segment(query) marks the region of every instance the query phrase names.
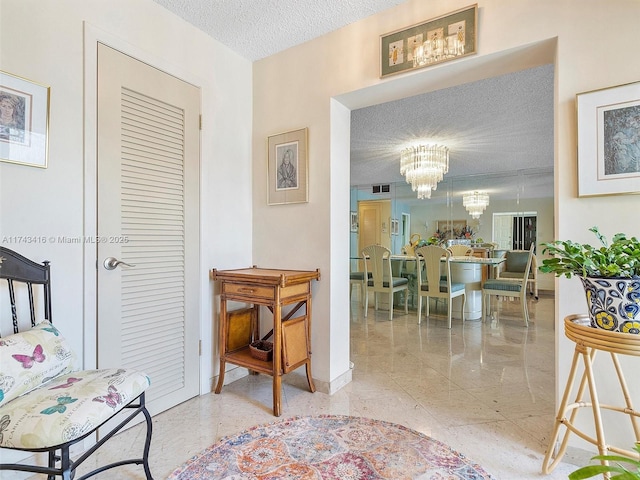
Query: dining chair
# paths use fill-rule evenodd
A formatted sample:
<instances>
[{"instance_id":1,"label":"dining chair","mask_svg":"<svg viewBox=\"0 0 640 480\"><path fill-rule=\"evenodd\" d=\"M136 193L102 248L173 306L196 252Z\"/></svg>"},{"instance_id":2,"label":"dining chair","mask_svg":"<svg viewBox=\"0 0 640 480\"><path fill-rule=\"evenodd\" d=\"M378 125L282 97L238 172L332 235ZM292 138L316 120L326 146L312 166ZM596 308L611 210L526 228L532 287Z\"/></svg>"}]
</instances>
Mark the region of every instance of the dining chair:
<instances>
[{"instance_id":1,"label":"dining chair","mask_svg":"<svg viewBox=\"0 0 640 480\"><path fill-rule=\"evenodd\" d=\"M520 274L519 278L503 278L490 279L486 281L483 286L483 300L485 311L485 316L490 313L490 303L492 295L513 298L519 298L521 303L521 310L525 326L528 326L529 318L527 304L527 284L529 280L529 275L534 255L533 252L535 246L533 243L528 252L527 260L524 269Z\"/></svg>"},{"instance_id":2,"label":"dining chair","mask_svg":"<svg viewBox=\"0 0 640 480\"><path fill-rule=\"evenodd\" d=\"M520 279L529 259L529 250L510 250L505 252L506 261L497 268L496 279ZM530 293L533 294L536 300L538 299L538 267L536 257L534 253L531 260L531 266L527 280Z\"/></svg>"},{"instance_id":3,"label":"dining chair","mask_svg":"<svg viewBox=\"0 0 640 480\"><path fill-rule=\"evenodd\" d=\"M464 283L452 282L450 264L451 252L447 249L433 245L429 245L415 249L418 267L418 314L418 324L421 324L422 308L422 298L426 297L426 315L429 316L429 298L443 298L447 300L448 308L448 328L451 328L453 299L462 295L461 319L464 323L464 312L466 300L465 287ZM425 262L425 277L423 278L421 266L421 262ZM444 263L441 257L445 257Z\"/></svg>"},{"instance_id":4,"label":"dining chair","mask_svg":"<svg viewBox=\"0 0 640 480\"><path fill-rule=\"evenodd\" d=\"M451 252L452 257L453 256L472 256L474 252L473 248L466 245L462 245L458 244L459 245L452 245L446 248Z\"/></svg>"},{"instance_id":5,"label":"dining chair","mask_svg":"<svg viewBox=\"0 0 640 480\"><path fill-rule=\"evenodd\" d=\"M415 254L411 253L410 255L405 254L407 259L400 262L393 262L395 263L399 263L401 267L399 273L393 272L398 276L407 278L408 282L408 287L409 305L413 308L415 307L417 292L417 267L415 259ZM392 271L393 269L393 263L392 265Z\"/></svg>"},{"instance_id":6,"label":"dining chair","mask_svg":"<svg viewBox=\"0 0 640 480\"><path fill-rule=\"evenodd\" d=\"M350 274L350 302L351 300L354 286L359 288L360 293L360 297L362 305L366 304L365 303L365 299L367 295L367 290L365 282L365 272L361 271L351 271Z\"/></svg>"},{"instance_id":7,"label":"dining chair","mask_svg":"<svg viewBox=\"0 0 640 480\"><path fill-rule=\"evenodd\" d=\"M375 310L378 310L378 293L386 293L388 296L389 310L389 320L393 320L394 293L400 291L404 292L404 300L405 314L408 314L408 279L403 277L394 277L392 273L390 256L391 252L388 248L378 245L371 245L366 247L361 251L364 259L364 274L367 279L367 293L365 297L364 316L367 316L369 297L368 293L373 293Z\"/></svg>"}]
</instances>

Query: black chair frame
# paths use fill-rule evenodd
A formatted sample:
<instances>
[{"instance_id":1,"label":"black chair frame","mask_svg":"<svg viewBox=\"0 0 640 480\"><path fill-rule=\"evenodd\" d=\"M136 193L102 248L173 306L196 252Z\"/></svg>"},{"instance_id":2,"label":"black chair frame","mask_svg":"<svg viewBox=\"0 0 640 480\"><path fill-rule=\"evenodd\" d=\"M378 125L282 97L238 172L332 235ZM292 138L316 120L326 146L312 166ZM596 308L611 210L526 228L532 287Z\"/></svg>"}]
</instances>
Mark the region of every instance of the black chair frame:
<instances>
[{"instance_id":1,"label":"black chair frame","mask_svg":"<svg viewBox=\"0 0 640 480\"><path fill-rule=\"evenodd\" d=\"M47 448L35 449L12 448L2 447L8 450L16 450L35 453L48 452L48 466L33 465L18 463L0 463L0 471L7 470L28 472L47 475L47 480L54 480L58 475L64 480L70 480L75 478L76 469L97 450L141 413L146 418L146 436L142 457L124 460L101 466L76 479L83 480L115 467L130 464L143 465L146 479L152 480L149 464L149 455L152 433L152 419L145 405L145 394L144 392L121 410L128 409L132 411L117 426L113 427L75 460L71 460L70 451L71 447L84 440L106 424L105 422L84 435L69 442ZM13 333L19 333L20 327L18 316L15 289L17 283L25 284L27 288L31 327L36 326L36 307L34 299L34 285L42 285L44 292L43 298L44 306L44 319L51 321L51 293L50 262L45 261L40 265L5 247L0 247L0 279L7 280L13 327Z\"/></svg>"}]
</instances>

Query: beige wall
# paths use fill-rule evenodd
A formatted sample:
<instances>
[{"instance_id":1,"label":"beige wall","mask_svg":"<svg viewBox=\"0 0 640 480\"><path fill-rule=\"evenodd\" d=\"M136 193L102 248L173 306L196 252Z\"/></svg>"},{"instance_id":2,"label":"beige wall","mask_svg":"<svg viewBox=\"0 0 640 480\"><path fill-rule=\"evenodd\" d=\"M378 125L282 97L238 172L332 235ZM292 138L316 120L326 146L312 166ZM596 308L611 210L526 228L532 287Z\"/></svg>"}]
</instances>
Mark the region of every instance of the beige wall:
<instances>
[{"instance_id":1,"label":"beige wall","mask_svg":"<svg viewBox=\"0 0 640 480\"><path fill-rule=\"evenodd\" d=\"M316 287L315 315L313 336L314 372L327 381L339 378L348 370L348 286L349 202L348 183L340 178L349 175L348 135L335 124L348 124L348 108L360 107L462 82L555 61L556 87L555 229L557 238L592 241L588 228L597 223L606 234L624 229L630 234L640 235L637 225L621 223L628 217L622 214L640 206L640 196L577 198L575 95L581 92L640 80L640 63L633 60L633 50L640 40L640 31L636 25L640 12L640 3L634 0L588 0L577 2L562 0L479 1L478 52L476 56L383 80L379 79L379 35L467 6L467 0L410 0L394 8L254 64L254 261L260 265L276 265L294 262L297 267L321 268L323 277ZM267 207L265 200L266 163L264 141L268 135L302 127L309 127L309 205ZM563 389L573 346L562 334L562 319L568 314L585 310L580 284L573 279L560 282L557 289L557 384ZM615 33L615 42L602 41L602 26ZM615 435L629 433L622 426Z\"/></svg>"},{"instance_id":2,"label":"beige wall","mask_svg":"<svg viewBox=\"0 0 640 480\"><path fill-rule=\"evenodd\" d=\"M207 273L210 268L235 268L251 266L251 196L251 64L150 0L0 0L0 69L50 86L51 94L48 169L40 169L0 162L0 239L11 236L80 237L93 231L88 210L95 181L84 145L85 126L95 129L92 117L84 118L84 99L95 95L95 85L89 85L86 93L84 82L85 57L90 57L96 45L83 45L87 33L201 87L203 122L201 141L201 224L200 319L203 350L201 365L201 389L208 392L211 378L217 373L216 347L212 340L217 333L217 319L213 317L212 286ZM69 338L77 352L83 352L87 367L95 363L95 318L89 307L95 296L94 289L90 288L91 265L85 265L83 245L52 242L41 244L1 241L4 245L38 261L49 259L52 266L53 320Z\"/></svg>"}]
</instances>

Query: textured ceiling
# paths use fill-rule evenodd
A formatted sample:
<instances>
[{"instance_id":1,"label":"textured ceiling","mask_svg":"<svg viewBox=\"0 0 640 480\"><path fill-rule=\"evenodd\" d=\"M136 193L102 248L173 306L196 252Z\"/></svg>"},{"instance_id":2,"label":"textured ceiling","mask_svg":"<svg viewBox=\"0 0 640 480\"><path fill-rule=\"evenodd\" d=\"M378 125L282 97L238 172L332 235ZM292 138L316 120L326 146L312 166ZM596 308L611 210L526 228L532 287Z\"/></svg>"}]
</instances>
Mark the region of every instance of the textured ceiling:
<instances>
[{"instance_id":1,"label":"textured ceiling","mask_svg":"<svg viewBox=\"0 0 640 480\"><path fill-rule=\"evenodd\" d=\"M351 185L405 182L399 172L400 152L406 146L429 143L445 144L450 150L450 167L444 183L449 180L454 191L484 189L494 196L515 197L514 190L524 197L548 197L553 195L554 131L553 64L537 67L352 111L351 134ZM434 197L446 195L446 186L435 193Z\"/></svg>"},{"instance_id":2,"label":"textured ceiling","mask_svg":"<svg viewBox=\"0 0 640 480\"><path fill-rule=\"evenodd\" d=\"M538 197L553 197L553 167L554 157L553 126L553 65L544 65L452 87L352 111L350 184L358 186L381 183L396 183L395 197L417 200L399 173L400 150L405 146L421 143L441 143L450 147L450 171L432 197L432 201L446 201L447 194L456 195L463 191L479 189L487 190L493 198ZM404 0L153 0L249 60L258 60L330 32L399 4Z\"/></svg>"},{"instance_id":3,"label":"textured ceiling","mask_svg":"<svg viewBox=\"0 0 640 480\"><path fill-rule=\"evenodd\" d=\"M325 34L399 4L405 0L153 0L249 60L256 60L266 57Z\"/></svg>"}]
</instances>

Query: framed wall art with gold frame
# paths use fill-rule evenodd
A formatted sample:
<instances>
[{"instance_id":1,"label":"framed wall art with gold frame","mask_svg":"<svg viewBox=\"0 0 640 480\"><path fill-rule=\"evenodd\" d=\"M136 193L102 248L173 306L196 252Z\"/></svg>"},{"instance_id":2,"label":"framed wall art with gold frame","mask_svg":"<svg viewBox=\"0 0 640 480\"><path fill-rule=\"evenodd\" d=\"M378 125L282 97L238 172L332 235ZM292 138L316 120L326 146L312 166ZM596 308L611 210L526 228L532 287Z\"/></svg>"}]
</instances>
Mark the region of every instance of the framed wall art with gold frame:
<instances>
[{"instance_id":1,"label":"framed wall art with gold frame","mask_svg":"<svg viewBox=\"0 0 640 480\"><path fill-rule=\"evenodd\" d=\"M467 226L467 220L438 220L436 224L437 226L437 231L440 233L441 239L446 240L459 238L463 231Z\"/></svg>"},{"instance_id":2,"label":"framed wall art with gold frame","mask_svg":"<svg viewBox=\"0 0 640 480\"><path fill-rule=\"evenodd\" d=\"M267 193L269 205L276 205L308 202L308 155L307 146L308 128L273 135L268 137L268 184Z\"/></svg>"},{"instance_id":3,"label":"framed wall art with gold frame","mask_svg":"<svg viewBox=\"0 0 640 480\"><path fill-rule=\"evenodd\" d=\"M380 78L386 76L426 67L470 55L475 54L477 50L477 3L469 6L427 21L380 36Z\"/></svg>"},{"instance_id":4,"label":"framed wall art with gold frame","mask_svg":"<svg viewBox=\"0 0 640 480\"><path fill-rule=\"evenodd\" d=\"M48 160L48 135L50 88L0 70L0 160L6 162L32 166L46 168Z\"/></svg>"}]
</instances>

